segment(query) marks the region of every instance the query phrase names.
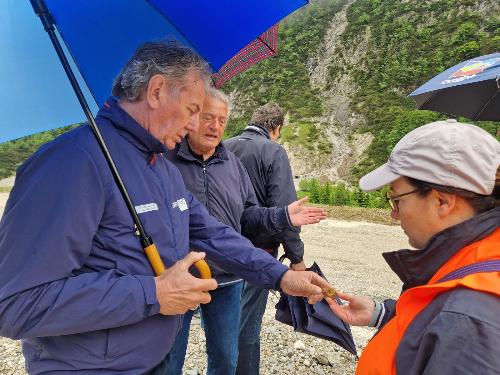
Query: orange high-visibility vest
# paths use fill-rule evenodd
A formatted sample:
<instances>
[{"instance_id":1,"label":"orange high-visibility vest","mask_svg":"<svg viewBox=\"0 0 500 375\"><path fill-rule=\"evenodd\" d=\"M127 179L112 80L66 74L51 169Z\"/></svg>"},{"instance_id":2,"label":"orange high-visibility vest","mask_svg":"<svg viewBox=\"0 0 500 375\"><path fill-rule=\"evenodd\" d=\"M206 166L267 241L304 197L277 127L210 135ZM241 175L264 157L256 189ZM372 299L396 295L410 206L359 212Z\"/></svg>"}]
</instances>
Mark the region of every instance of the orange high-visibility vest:
<instances>
[{"instance_id":1,"label":"orange high-visibility vest","mask_svg":"<svg viewBox=\"0 0 500 375\"><path fill-rule=\"evenodd\" d=\"M500 271L473 273L461 278L442 282L440 280L452 272L464 267L486 261L500 260L500 228L497 228L492 234L482 240L471 244L460 250L437 271L427 285L417 287L409 289L402 294L396 304L396 314L369 343L363 352L357 366L356 375L396 375L395 358L396 350L407 329L415 317L422 311L440 294L457 287L463 287L500 296Z\"/></svg>"}]
</instances>

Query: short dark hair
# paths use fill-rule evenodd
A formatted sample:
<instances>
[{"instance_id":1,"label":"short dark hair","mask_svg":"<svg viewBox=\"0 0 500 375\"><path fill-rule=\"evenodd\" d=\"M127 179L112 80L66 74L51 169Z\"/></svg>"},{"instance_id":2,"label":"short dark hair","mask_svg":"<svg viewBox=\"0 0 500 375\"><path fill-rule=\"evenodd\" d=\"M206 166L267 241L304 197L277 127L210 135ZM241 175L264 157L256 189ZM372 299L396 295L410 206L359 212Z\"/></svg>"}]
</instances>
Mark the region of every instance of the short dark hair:
<instances>
[{"instance_id":1,"label":"short dark hair","mask_svg":"<svg viewBox=\"0 0 500 375\"><path fill-rule=\"evenodd\" d=\"M482 213L500 206L500 167L497 168L495 186L491 195L483 195L463 189L440 185L408 177L406 177L411 185L418 189L417 193L421 196L426 196L433 190L439 191L441 192L455 194L465 199L477 214Z\"/></svg>"},{"instance_id":2,"label":"short dark hair","mask_svg":"<svg viewBox=\"0 0 500 375\"><path fill-rule=\"evenodd\" d=\"M269 131L272 131L277 128L284 124L284 112L282 108L277 104L273 102L268 102L268 103L256 109L253 113L250 122L253 124L259 125L263 127Z\"/></svg>"}]
</instances>

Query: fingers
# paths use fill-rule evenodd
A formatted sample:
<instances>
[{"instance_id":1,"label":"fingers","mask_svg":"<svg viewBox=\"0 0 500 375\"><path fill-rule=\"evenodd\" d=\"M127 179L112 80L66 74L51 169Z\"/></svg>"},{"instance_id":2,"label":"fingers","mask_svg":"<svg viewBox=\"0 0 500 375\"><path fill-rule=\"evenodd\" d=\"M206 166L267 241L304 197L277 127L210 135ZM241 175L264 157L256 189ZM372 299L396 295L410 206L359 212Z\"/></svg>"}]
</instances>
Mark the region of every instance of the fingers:
<instances>
[{"instance_id":1,"label":"fingers","mask_svg":"<svg viewBox=\"0 0 500 375\"><path fill-rule=\"evenodd\" d=\"M195 293L191 294L189 301L185 301L183 306L181 309L180 307L178 312L183 314L187 312L188 310L192 310L196 308L199 304L207 304L211 302L211 297L209 293L207 292L197 292L199 293Z\"/></svg>"},{"instance_id":2,"label":"fingers","mask_svg":"<svg viewBox=\"0 0 500 375\"><path fill-rule=\"evenodd\" d=\"M195 280L195 284L194 289L202 291L208 291L215 290L217 287L217 283L215 279L200 279L193 277Z\"/></svg>"},{"instance_id":3,"label":"fingers","mask_svg":"<svg viewBox=\"0 0 500 375\"><path fill-rule=\"evenodd\" d=\"M309 272L311 275L311 280L310 278L311 283L318 287L320 289L318 293L322 293L323 289L328 288L332 288L332 286L324 279L315 273L310 271L306 271Z\"/></svg>"},{"instance_id":4,"label":"fingers","mask_svg":"<svg viewBox=\"0 0 500 375\"><path fill-rule=\"evenodd\" d=\"M210 303L211 299L211 295L207 292L203 292L200 298L199 299L199 303L204 304L206 304Z\"/></svg>"},{"instance_id":5,"label":"fingers","mask_svg":"<svg viewBox=\"0 0 500 375\"><path fill-rule=\"evenodd\" d=\"M304 207L301 214L305 215L310 219L319 221L327 218L327 214L325 210L321 208L313 207Z\"/></svg>"},{"instance_id":6,"label":"fingers","mask_svg":"<svg viewBox=\"0 0 500 375\"><path fill-rule=\"evenodd\" d=\"M320 207L308 206L304 209L307 209L308 212L316 214L322 214L326 216L326 210Z\"/></svg>"},{"instance_id":7,"label":"fingers","mask_svg":"<svg viewBox=\"0 0 500 375\"><path fill-rule=\"evenodd\" d=\"M300 206L308 201L308 196L306 196L302 198L298 200L297 201L298 205Z\"/></svg>"},{"instance_id":8,"label":"fingers","mask_svg":"<svg viewBox=\"0 0 500 375\"><path fill-rule=\"evenodd\" d=\"M341 305L339 305L339 304L336 300L329 297L325 297L325 300L328 304L332 310L337 309L342 309Z\"/></svg>"},{"instance_id":9,"label":"fingers","mask_svg":"<svg viewBox=\"0 0 500 375\"><path fill-rule=\"evenodd\" d=\"M325 300L328 304L331 310L340 318L345 321L347 320L347 315L345 310L345 306L341 305L338 304L335 300L328 297L326 297Z\"/></svg>"},{"instance_id":10,"label":"fingers","mask_svg":"<svg viewBox=\"0 0 500 375\"><path fill-rule=\"evenodd\" d=\"M327 216L323 214L319 213L315 214L311 214L307 212L302 212L296 216L291 216L291 219L292 225L299 226L313 224L319 223L320 221L325 219Z\"/></svg>"},{"instance_id":11,"label":"fingers","mask_svg":"<svg viewBox=\"0 0 500 375\"><path fill-rule=\"evenodd\" d=\"M338 291L337 292L338 297L345 301L352 302L356 297L356 296L348 294Z\"/></svg>"},{"instance_id":12,"label":"fingers","mask_svg":"<svg viewBox=\"0 0 500 375\"><path fill-rule=\"evenodd\" d=\"M323 294L322 293L320 294L315 294L308 297L308 303L310 304L314 304L320 301L324 298Z\"/></svg>"},{"instance_id":13,"label":"fingers","mask_svg":"<svg viewBox=\"0 0 500 375\"><path fill-rule=\"evenodd\" d=\"M306 266L304 262L304 261L294 264L291 264L290 267L292 270L297 271L305 271L307 267Z\"/></svg>"},{"instance_id":14,"label":"fingers","mask_svg":"<svg viewBox=\"0 0 500 375\"><path fill-rule=\"evenodd\" d=\"M177 263L185 270L189 269L195 262L205 258L206 254L203 252L194 252L192 251L188 253L188 255L179 261Z\"/></svg>"}]
</instances>

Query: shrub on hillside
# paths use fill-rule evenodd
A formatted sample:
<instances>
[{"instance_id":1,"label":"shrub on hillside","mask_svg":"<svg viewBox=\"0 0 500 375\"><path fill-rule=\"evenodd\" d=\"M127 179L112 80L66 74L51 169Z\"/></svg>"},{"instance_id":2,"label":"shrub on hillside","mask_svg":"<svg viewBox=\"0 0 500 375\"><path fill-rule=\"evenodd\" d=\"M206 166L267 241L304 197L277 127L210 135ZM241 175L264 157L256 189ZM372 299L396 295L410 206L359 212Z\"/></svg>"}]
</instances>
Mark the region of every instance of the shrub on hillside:
<instances>
[{"instance_id":1,"label":"shrub on hillside","mask_svg":"<svg viewBox=\"0 0 500 375\"><path fill-rule=\"evenodd\" d=\"M299 182L299 189L298 197L308 196L311 203L340 206L366 207L371 208L387 208L389 207L386 201L385 196L387 189L383 189L373 192L363 192L357 187L347 187L342 183L333 185L328 181L322 185L317 179L304 179Z\"/></svg>"}]
</instances>

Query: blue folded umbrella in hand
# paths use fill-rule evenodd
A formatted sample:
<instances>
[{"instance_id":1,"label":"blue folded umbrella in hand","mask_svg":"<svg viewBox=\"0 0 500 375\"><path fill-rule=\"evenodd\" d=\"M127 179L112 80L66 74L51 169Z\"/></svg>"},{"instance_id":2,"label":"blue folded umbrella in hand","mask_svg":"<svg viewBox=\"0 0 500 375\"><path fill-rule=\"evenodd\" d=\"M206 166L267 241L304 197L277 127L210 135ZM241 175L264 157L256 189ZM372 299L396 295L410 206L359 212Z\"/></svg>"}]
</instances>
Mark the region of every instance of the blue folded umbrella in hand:
<instances>
[{"instance_id":1,"label":"blue folded umbrella in hand","mask_svg":"<svg viewBox=\"0 0 500 375\"><path fill-rule=\"evenodd\" d=\"M275 319L280 322L294 327L295 331L312 335L333 342L355 355L357 354L356 348L354 343L349 325L344 322L333 313L329 307L326 301L323 300L313 305L309 304L306 297L298 297L292 296L282 293L280 299L276 305L276 310ZM325 278L318 265L315 262L308 270L312 271Z\"/></svg>"}]
</instances>

